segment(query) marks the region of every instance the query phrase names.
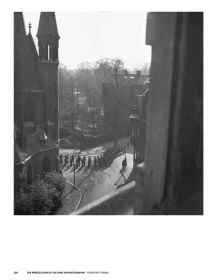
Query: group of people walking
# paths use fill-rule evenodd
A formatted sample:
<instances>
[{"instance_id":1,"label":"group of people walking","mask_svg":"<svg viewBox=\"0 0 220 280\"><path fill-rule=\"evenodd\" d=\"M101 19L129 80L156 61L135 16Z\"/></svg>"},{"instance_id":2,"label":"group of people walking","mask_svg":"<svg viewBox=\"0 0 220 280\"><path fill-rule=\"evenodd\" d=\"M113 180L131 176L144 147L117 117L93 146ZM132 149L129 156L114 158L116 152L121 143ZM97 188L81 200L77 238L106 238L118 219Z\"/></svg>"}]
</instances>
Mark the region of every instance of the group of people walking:
<instances>
[{"instance_id":1,"label":"group of people walking","mask_svg":"<svg viewBox=\"0 0 220 280\"><path fill-rule=\"evenodd\" d=\"M75 166L77 168L81 166L81 167L85 167L87 164L90 168L91 164L91 156L86 157L85 155L83 156L76 156L68 154L64 155L61 153L59 156L59 161L61 165L63 164L65 166Z\"/></svg>"},{"instance_id":2,"label":"group of people walking","mask_svg":"<svg viewBox=\"0 0 220 280\"><path fill-rule=\"evenodd\" d=\"M109 148L103 153L103 157L105 161L106 161L108 165L109 164L111 163L113 159L120 155L124 153L126 153L126 146L118 145L116 146L114 146Z\"/></svg>"},{"instance_id":3,"label":"group of people walking","mask_svg":"<svg viewBox=\"0 0 220 280\"><path fill-rule=\"evenodd\" d=\"M68 166L75 168L83 167L87 166L89 169L92 165L95 168L99 168L108 166L116 157L126 152L126 146L117 145L109 148L103 153L100 155L96 156L76 155L78 156L71 154L73 155L67 154L63 155L62 152L59 156L59 160L61 165Z\"/></svg>"}]
</instances>

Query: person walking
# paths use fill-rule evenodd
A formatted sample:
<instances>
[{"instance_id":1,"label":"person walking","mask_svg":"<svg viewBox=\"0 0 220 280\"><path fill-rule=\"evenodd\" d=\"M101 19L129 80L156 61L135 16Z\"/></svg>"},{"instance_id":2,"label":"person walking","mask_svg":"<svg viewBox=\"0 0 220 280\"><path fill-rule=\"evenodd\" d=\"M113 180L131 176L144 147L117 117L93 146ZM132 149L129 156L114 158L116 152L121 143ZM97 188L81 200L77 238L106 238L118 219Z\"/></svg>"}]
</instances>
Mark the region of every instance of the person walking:
<instances>
[{"instance_id":1,"label":"person walking","mask_svg":"<svg viewBox=\"0 0 220 280\"><path fill-rule=\"evenodd\" d=\"M99 156L98 161L99 167L102 167L102 161L101 156Z\"/></svg>"},{"instance_id":2,"label":"person walking","mask_svg":"<svg viewBox=\"0 0 220 280\"><path fill-rule=\"evenodd\" d=\"M127 166L127 158L125 157L122 162L122 169L125 170Z\"/></svg>"},{"instance_id":3,"label":"person walking","mask_svg":"<svg viewBox=\"0 0 220 280\"><path fill-rule=\"evenodd\" d=\"M86 162L86 156L83 156L82 161L82 167L84 167Z\"/></svg>"},{"instance_id":4,"label":"person walking","mask_svg":"<svg viewBox=\"0 0 220 280\"><path fill-rule=\"evenodd\" d=\"M74 155L72 155L71 158L71 166L73 166L74 162Z\"/></svg>"},{"instance_id":5,"label":"person walking","mask_svg":"<svg viewBox=\"0 0 220 280\"><path fill-rule=\"evenodd\" d=\"M59 157L60 161L61 165L62 164L63 158L62 152Z\"/></svg>"},{"instance_id":6,"label":"person walking","mask_svg":"<svg viewBox=\"0 0 220 280\"><path fill-rule=\"evenodd\" d=\"M88 160L88 166L90 169L91 163L91 157L89 155Z\"/></svg>"},{"instance_id":7,"label":"person walking","mask_svg":"<svg viewBox=\"0 0 220 280\"><path fill-rule=\"evenodd\" d=\"M80 156L78 156L76 161L77 165L77 169L80 165L80 160L81 162Z\"/></svg>"},{"instance_id":8,"label":"person walking","mask_svg":"<svg viewBox=\"0 0 220 280\"><path fill-rule=\"evenodd\" d=\"M68 163L68 155L66 155L65 158L65 165L69 164Z\"/></svg>"}]
</instances>

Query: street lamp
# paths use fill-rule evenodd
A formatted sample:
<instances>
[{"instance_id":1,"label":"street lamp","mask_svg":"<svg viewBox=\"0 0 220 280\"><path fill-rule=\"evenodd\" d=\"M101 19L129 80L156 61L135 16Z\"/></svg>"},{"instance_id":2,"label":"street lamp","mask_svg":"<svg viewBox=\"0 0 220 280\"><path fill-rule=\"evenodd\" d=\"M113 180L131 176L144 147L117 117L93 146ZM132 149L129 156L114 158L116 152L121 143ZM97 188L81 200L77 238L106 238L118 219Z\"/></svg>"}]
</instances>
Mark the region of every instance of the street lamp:
<instances>
[{"instance_id":1,"label":"street lamp","mask_svg":"<svg viewBox=\"0 0 220 280\"><path fill-rule=\"evenodd\" d=\"M130 136L131 144L133 145L134 149L133 161L133 165L135 165L137 158L137 146L138 142L139 128L139 120L140 118L138 113L136 112L135 112L131 114L129 118L130 120Z\"/></svg>"},{"instance_id":2,"label":"street lamp","mask_svg":"<svg viewBox=\"0 0 220 280\"><path fill-rule=\"evenodd\" d=\"M74 93L75 95L75 91L73 89L72 96L72 133L74 136L74 115L75 111L74 113L75 98Z\"/></svg>"},{"instance_id":3,"label":"street lamp","mask_svg":"<svg viewBox=\"0 0 220 280\"><path fill-rule=\"evenodd\" d=\"M76 180L75 176L75 172L76 168L75 163L73 163L73 167L74 175L74 188L75 186L75 178Z\"/></svg>"}]
</instances>

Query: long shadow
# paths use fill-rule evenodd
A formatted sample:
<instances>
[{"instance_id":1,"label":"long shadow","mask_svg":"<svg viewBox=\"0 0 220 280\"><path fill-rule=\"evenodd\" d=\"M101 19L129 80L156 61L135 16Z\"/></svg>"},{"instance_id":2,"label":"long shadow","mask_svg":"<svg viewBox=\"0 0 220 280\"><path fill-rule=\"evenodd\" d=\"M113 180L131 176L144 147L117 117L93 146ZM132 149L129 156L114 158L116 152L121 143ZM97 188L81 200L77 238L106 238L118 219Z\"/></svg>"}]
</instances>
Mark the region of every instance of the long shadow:
<instances>
[{"instance_id":1,"label":"long shadow","mask_svg":"<svg viewBox=\"0 0 220 280\"><path fill-rule=\"evenodd\" d=\"M82 170L83 168L81 165L77 170L76 168L76 172L78 172Z\"/></svg>"},{"instance_id":2,"label":"long shadow","mask_svg":"<svg viewBox=\"0 0 220 280\"><path fill-rule=\"evenodd\" d=\"M88 171L90 168L88 165L84 167L83 172L83 173Z\"/></svg>"},{"instance_id":3,"label":"long shadow","mask_svg":"<svg viewBox=\"0 0 220 280\"><path fill-rule=\"evenodd\" d=\"M86 165L86 167L82 166L77 167L75 168L75 172L78 172L84 169L84 171L87 171L88 169ZM74 172L74 168L71 166L70 165L71 169L70 172Z\"/></svg>"},{"instance_id":4,"label":"long shadow","mask_svg":"<svg viewBox=\"0 0 220 280\"><path fill-rule=\"evenodd\" d=\"M88 175L83 178L77 185L78 188L89 176L90 176L94 173L90 168L90 172L88 172ZM66 194L64 196L62 199L62 200L74 190L74 186L71 191L70 191ZM81 168L82 170L82 167Z\"/></svg>"},{"instance_id":5,"label":"long shadow","mask_svg":"<svg viewBox=\"0 0 220 280\"><path fill-rule=\"evenodd\" d=\"M64 165L65 169L63 167L64 171L66 171L72 167L69 165L68 165L65 167Z\"/></svg>"}]
</instances>

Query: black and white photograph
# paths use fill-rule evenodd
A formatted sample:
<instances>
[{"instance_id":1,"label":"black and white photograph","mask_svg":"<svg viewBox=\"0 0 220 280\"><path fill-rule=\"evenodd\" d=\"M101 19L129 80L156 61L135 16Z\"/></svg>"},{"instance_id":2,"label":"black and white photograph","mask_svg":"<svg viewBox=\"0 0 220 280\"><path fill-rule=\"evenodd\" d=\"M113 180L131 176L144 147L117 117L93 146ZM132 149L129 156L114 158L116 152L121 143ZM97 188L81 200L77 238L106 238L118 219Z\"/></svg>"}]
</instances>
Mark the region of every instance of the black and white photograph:
<instances>
[{"instance_id":1,"label":"black and white photograph","mask_svg":"<svg viewBox=\"0 0 220 280\"><path fill-rule=\"evenodd\" d=\"M14 15L14 215L203 215L203 12L151 12L145 13L105 12L58 13L52 12L29 13L16 11Z\"/></svg>"},{"instance_id":2,"label":"black and white photograph","mask_svg":"<svg viewBox=\"0 0 220 280\"><path fill-rule=\"evenodd\" d=\"M11 280L194 280L220 279L218 253L220 249L219 204L220 191L219 182L220 135L218 125L220 117L218 88L220 59L219 12L219 5L209 1L138 0L134 1L118 0L107 1L103 0L57 1L49 0L27 1L6 0L2 5L0 18L1 40L0 48L1 56L1 159L0 163L1 177L1 262L0 279Z\"/></svg>"}]
</instances>

